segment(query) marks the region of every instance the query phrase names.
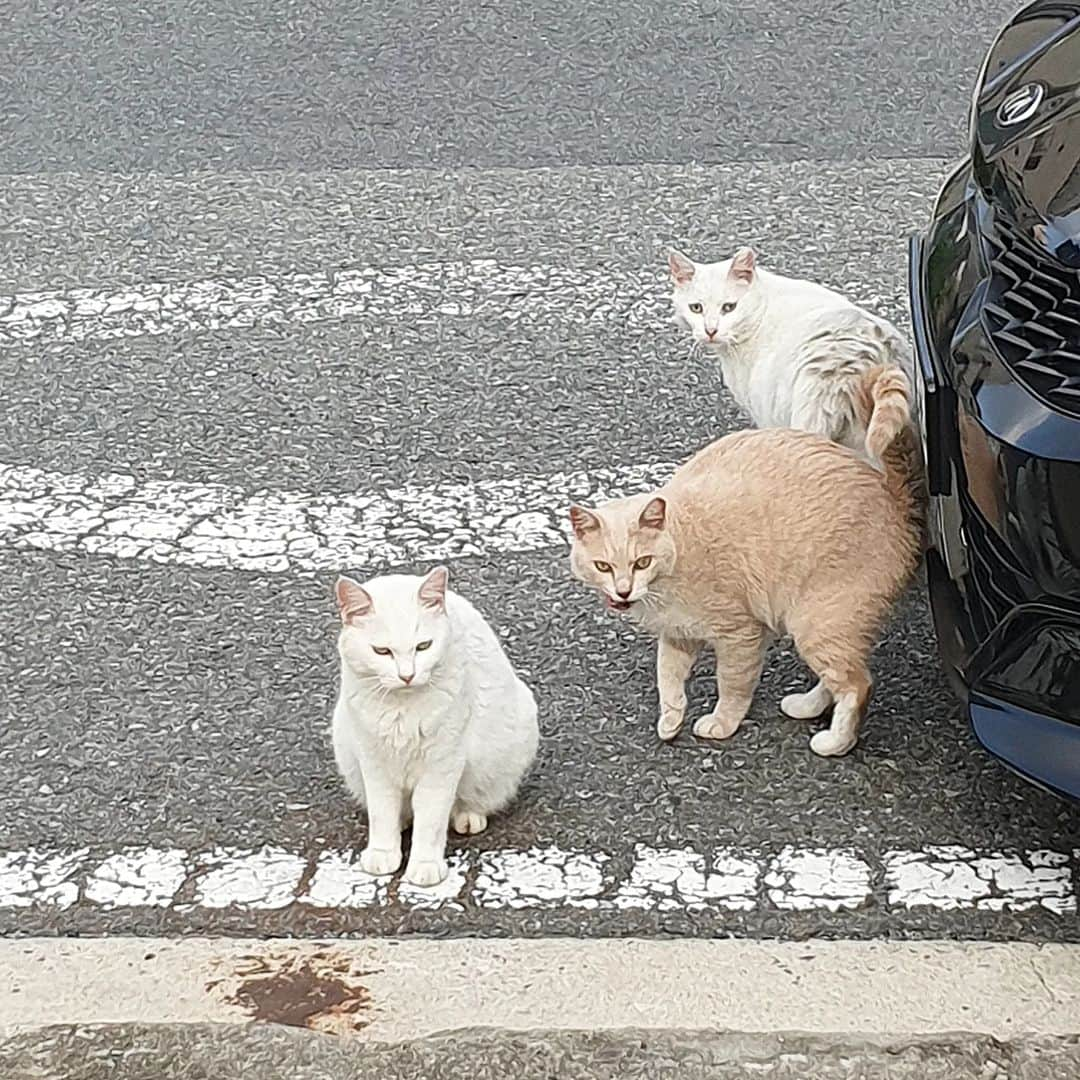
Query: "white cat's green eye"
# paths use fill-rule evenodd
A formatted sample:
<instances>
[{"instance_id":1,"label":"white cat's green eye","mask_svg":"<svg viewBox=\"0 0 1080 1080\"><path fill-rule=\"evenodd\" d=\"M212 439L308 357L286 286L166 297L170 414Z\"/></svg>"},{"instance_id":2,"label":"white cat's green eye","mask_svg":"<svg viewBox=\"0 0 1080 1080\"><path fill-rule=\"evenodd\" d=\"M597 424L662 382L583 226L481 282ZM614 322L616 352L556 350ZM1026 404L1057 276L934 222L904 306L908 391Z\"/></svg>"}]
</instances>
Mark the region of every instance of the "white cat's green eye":
<instances>
[{"instance_id":1,"label":"white cat's green eye","mask_svg":"<svg viewBox=\"0 0 1080 1080\"><path fill-rule=\"evenodd\" d=\"M729 302L722 305L721 310L721 314L725 315L729 313L734 310L737 305L733 302Z\"/></svg>"},{"instance_id":2,"label":"white cat's green eye","mask_svg":"<svg viewBox=\"0 0 1080 1080\"><path fill-rule=\"evenodd\" d=\"M593 563L597 570L602 573L609 573L613 570L609 563L601 561L597 561Z\"/></svg>"},{"instance_id":3,"label":"white cat's green eye","mask_svg":"<svg viewBox=\"0 0 1080 1080\"><path fill-rule=\"evenodd\" d=\"M372 646L374 652L378 655L383 656L388 656L392 654L392 650L388 648Z\"/></svg>"},{"instance_id":4,"label":"white cat's green eye","mask_svg":"<svg viewBox=\"0 0 1080 1080\"><path fill-rule=\"evenodd\" d=\"M697 314L701 314L703 311L703 305L700 303L692 303L688 305L690 312Z\"/></svg>"},{"instance_id":5,"label":"white cat's green eye","mask_svg":"<svg viewBox=\"0 0 1080 1080\"><path fill-rule=\"evenodd\" d=\"M424 651L431 647L433 641L429 640L424 641L420 642L416 645L416 651Z\"/></svg>"},{"instance_id":6,"label":"white cat's green eye","mask_svg":"<svg viewBox=\"0 0 1080 1080\"><path fill-rule=\"evenodd\" d=\"M653 556L644 556L637 559L634 564L634 570L642 570L647 569L649 565L653 562Z\"/></svg>"}]
</instances>

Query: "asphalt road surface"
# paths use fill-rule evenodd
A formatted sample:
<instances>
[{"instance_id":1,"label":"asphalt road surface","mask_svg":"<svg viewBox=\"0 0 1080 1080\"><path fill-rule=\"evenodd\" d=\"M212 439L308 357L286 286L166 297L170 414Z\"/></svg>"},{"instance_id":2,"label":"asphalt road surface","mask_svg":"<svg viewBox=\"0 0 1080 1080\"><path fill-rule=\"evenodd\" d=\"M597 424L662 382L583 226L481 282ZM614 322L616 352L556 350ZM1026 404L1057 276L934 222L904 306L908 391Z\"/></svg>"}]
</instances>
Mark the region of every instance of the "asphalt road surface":
<instances>
[{"instance_id":1,"label":"asphalt road surface","mask_svg":"<svg viewBox=\"0 0 1080 1080\"><path fill-rule=\"evenodd\" d=\"M671 242L707 256L752 241L768 267L821 279L904 324L905 243L963 145L969 92L982 55L1012 4L649 4L391 4L199 3L132 10L123 4L27 5L0 29L0 646L0 933L161 934L715 935L1078 940L1078 811L1022 783L979 751L939 672L922 585L912 590L875 656L876 699L859 748L844 760L820 760L807 749L813 725L780 716L778 698L807 679L790 650L775 650L749 720L729 743L656 742L653 647L569 579L561 515L568 499L644 487L713 437L742 424L708 361L693 357L668 322L662 253ZM437 559L497 628L540 700L543 748L517 805L480 837L453 841L454 874L434 893L370 883L353 863L366 829L335 774L327 729L336 687L334 575L430 567ZM704 665L691 687L691 713L707 712L715 689Z\"/></svg>"}]
</instances>

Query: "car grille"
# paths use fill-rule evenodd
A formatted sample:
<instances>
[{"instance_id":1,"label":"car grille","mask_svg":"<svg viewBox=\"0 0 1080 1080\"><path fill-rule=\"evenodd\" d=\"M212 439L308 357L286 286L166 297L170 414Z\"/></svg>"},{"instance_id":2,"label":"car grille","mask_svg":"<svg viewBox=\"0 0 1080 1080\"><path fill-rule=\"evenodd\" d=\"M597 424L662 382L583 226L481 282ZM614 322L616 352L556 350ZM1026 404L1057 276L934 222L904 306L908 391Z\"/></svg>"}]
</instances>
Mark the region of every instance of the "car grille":
<instances>
[{"instance_id":1,"label":"car grille","mask_svg":"<svg viewBox=\"0 0 1080 1080\"><path fill-rule=\"evenodd\" d=\"M992 276L988 301L984 309L990 334L1001 356L1019 380L1052 407L1075 416L1080 416L1080 271L1063 266L1038 253L1000 220L985 234L990 246Z\"/></svg>"},{"instance_id":2,"label":"car grille","mask_svg":"<svg viewBox=\"0 0 1080 1080\"><path fill-rule=\"evenodd\" d=\"M960 487L958 494L963 517L962 535L969 558L971 572L967 576L967 586L972 603L971 612L979 640L983 639L1018 605L1026 600L1024 584L1030 582L1030 577L1014 556L1006 543L986 521L966 490Z\"/></svg>"}]
</instances>

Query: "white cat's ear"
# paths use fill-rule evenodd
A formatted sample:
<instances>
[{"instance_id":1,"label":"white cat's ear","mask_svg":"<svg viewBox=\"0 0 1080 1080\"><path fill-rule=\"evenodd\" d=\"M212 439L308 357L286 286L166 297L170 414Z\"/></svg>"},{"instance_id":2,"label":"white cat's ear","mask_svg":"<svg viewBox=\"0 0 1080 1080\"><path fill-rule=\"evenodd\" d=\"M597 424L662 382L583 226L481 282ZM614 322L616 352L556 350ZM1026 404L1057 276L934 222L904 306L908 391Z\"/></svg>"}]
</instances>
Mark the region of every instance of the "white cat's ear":
<instances>
[{"instance_id":1,"label":"white cat's ear","mask_svg":"<svg viewBox=\"0 0 1080 1080\"><path fill-rule=\"evenodd\" d=\"M449 573L446 567L440 566L431 571L420 585L418 596L422 605L429 608L441 610L445 608L445 599Z\"/></svg>"},{"instance_id":2,"label":"white cat's ear","mask_svg":"<svg viewBox=\"0 0 1080 1080\"><path fill-rule=\"evenodd\" d=\"M643 509L638 520L639 527L651 529L659 531L664 529L666 520L666 501L661 497L654 497Z\"/></svg>"},{"instance_id":3,"label":"white cat's ear","mask_svg":"<svg viewBox=\"0 0 1080 1080\"><path fill-rule=\"evenodd\" d=\"M582 540L588 532L599 530L601 526L599 518L591 511L579 505L574 504L570 506L569 515L573 531L577 539Z\"/></svg>"},{"instance_id":4,"label":"white cat's ear","mask_svg":"<svg viewBox=\"0 0 1080 1080\"><path fill-rule=\"evenodd\" d=\"M739 248L733 257L729 272L729 276L736 280L749 284L753 280L756 264L756 252L751 246Z\"/></svg>"},{"instance_id":5,"label":"white cat's ear","mask_svg":"<svg viewBox=\"0 0 1080 1080\"><path fill-rule=\"evenodd\" d=\"M678 285L685 285L693 279L695 271L695 264L689 257L676 249L669 250L668 264L672 279Z\"/></svg>"},{"instance_id":6,"label":"white cat's ear","mask_svg":"<svg viewBox=\"0 0 1080 1080\"><path fill-rule=\"evenodd\" d=\"M361 585L349 578L342 576L336 581L336 596L342 623L348 625L371 613L374 605L371 596Z\"/></svg>"}]
</instances>

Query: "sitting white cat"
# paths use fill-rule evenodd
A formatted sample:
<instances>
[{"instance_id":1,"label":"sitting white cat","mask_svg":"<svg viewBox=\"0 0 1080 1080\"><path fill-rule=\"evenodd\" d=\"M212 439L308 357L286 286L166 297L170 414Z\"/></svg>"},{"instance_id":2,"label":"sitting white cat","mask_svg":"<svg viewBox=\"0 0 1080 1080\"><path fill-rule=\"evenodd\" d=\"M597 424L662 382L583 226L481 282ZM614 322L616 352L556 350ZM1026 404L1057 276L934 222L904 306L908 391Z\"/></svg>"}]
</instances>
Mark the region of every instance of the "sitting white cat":
<instances>
[{"instance_id":1,"label":"sitting white cat","mask_svg":"<svg viewBox=\"0 0 1080 1080\"><path fill-rule=\"evenodd\" d=\"M837 292L813 282L772 273L758 266L754 249L743 246L729 260L699 264L676 250L668 255L673 285L674 322L690 332L695 342L718 359L726 387L758 428L784 427L810 431L840 443L880 466L881 454L911 422L913 359L909 344L894 325L857 306Z\"/></svg>"},{"instance_id":2,"label":"sitting white cat","mask_svg":"<svg viewBox=\"0 0 1080 1080\"><path fill-rule=\"evenodd\" d=\"M342 623L338 646L341 662L341 687L331 726L336 760L349 791L368 809L369 840L361 855L362 870L374 875L393 875L402 861L401 833L412 822L412 846L404 878L415 885L434 886L448 875L445 852L449 822L461 835L484 831L489 816L510 803L535 756L538 743L537 708L531 691L516 675L494 632L471 603L447 589L448 571L440 566L425 577L385 575L362 585L344 576L337 581L336 592Z\"/></svg>"}]
</instances>

